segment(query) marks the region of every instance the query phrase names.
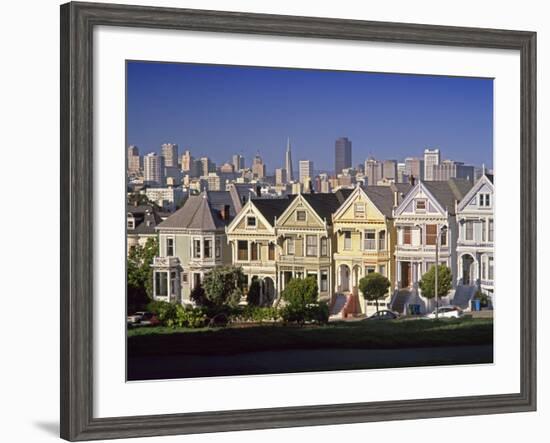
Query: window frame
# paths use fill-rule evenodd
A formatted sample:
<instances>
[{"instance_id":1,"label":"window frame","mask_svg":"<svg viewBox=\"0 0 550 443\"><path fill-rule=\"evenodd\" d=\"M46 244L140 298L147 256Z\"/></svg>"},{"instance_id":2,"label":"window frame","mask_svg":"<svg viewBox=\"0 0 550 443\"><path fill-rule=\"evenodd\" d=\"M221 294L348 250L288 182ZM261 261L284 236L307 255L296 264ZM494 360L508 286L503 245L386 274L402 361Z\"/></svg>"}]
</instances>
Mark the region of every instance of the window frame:
<instances>
[{"instance_id":1,"label":"window frame","mask_svg":"<svg viewBox=\"0 0 550 443\"><path fill-rule=\"evenodd\" d=\"M311 257L317 257L318 255L319 247L318 236L316 235L308 235L310 234L306 235L306 256ZM310 240L313 240L312 244L310 244ZM311 251L312 251L310 254L310 248L312 248Z\"/></svg>"},{"instance_id":2,"label":"window frame","mask_svg":"<svg viewBox=\"0 0 550 443\"><path fill-rule=\"evenodd\" d=\"M377 245L376 229L365 229L363 232L363 250L368 251L376 251ZM367 245L371 245L372 243L372 247L368 247ZM372 234L373 238L368 237Z\"/></svg>"},{"instance_id":3,"label":"window frame","mask_svg":"<svg viewBox=\"0 0 550 443\"><path fill-rule=\"evenodd\" d=\"M307 222L307 211L304 209L298 209L300 210L296 210L296 221L299 222ZM305 215L302 221L299 216L301 214Z\"/></svg>"}]
</instances>

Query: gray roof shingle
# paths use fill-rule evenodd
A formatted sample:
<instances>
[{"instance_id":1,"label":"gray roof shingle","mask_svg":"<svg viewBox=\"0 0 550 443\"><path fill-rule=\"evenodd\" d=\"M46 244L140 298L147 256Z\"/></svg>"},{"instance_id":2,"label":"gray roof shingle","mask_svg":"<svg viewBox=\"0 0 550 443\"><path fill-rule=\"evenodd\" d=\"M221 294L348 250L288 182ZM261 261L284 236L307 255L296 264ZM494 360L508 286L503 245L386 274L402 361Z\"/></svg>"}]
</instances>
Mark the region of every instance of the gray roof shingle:
<instances>
[{"instance_id":1,"label":"gray roof shingle","mask_svg":"<svg viewBox=\"0 0 550 443\"><path fill-rule=\"evenodd\" d=\"M455 179L453 178L447 181L424 181L423 184L428 190L450 214L455 214L455 205L456 201L460 201L473 186L471 182L467 180Z\"/></svg>"}]
</instances>

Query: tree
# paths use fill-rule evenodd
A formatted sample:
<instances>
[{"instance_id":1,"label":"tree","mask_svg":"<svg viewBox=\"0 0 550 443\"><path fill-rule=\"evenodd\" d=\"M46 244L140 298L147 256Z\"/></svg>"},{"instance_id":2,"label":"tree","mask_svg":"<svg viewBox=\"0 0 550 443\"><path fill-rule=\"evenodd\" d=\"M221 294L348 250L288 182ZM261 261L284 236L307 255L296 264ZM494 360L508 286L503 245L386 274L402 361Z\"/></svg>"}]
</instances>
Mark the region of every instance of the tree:
<instances>
[{"instance_id":1,"label":"tree","mask_svg":"<svg viewBox=\"0 0 550 443\"><path fill-rule=\"evenodd\" d=\"M365 300L372 301L376 301L376 311L378 312L379 307L378 300L385 297L391 284L387 278L381 274L374 272L368 273L365 277L361 278L359 282L359 288L363 295Z\"/></svg>"},{"instance_id":2,"label":"tree","mask_svg":"<svg viewBox=\"0 0 550 443\"><path fill-rule=\"evenodd\" d=\"M239 302L243 294L243 289L245 278L241 268L232 266L217 267L206 274L204 278L203 285L206 298L211 305L218 308L229 306L236 306Z\"/></svg>"},{"instance_id":3,"label":"tree","mask_svg":"<svg viewBox=\"0 0 550 443\"><path fill-rule=\"evenodd\" d=\"M444 265L438 265L438 298L445 297L452 288L452 274L450 268ZM432 266L422 277L419 284L423 296L430 299L435 297L435 266Z\"/></svg>"},{"instance_id":4,"label":"tree","mask_svg":"<svg viewBox=\"0 0 550 443\"><path fill-rule=\"evenodd\" d=\"M144 194L137 192L129 192L127 195L127 203L130 205L135 206L148 205L153 207L157 211L161 209L158 204L152 201Z\"/></svg>"},{"instance_id":5,"label":"tree","mask_svg":"<svg viewBox=\"0 0 550 443\"><path fill-rule=\"evenodd\" d=\"M128 310L134 310L143 307L152 299L153 291L153 271L152 266L154 257L158 255L158 242L156 238L148 238L144 246L138 245L130 249L127 261L127 292Z\"/></svg>"},{"instance_id":6,"label":"tree","mask_svg":"<svg viewBox=\"0 0 550 443\"><path fill-rule=\"evenodd\" d=\"M313 277L308 277L304 279L291 279L286 286L282 294L283 300L288 304L296 306L305 306L309 304L317 302L318 290L317 280Z\"/></svg>"}]
</instances>

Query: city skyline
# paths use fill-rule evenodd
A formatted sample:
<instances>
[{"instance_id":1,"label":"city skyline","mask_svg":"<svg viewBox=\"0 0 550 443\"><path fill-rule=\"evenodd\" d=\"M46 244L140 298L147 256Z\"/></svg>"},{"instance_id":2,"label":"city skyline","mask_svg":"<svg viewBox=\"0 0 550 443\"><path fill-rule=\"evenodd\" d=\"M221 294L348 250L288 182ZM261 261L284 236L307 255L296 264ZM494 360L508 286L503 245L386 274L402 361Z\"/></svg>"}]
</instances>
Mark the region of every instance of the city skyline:
<instances>
[{"instance_id":1,"label":"city skyline","mask_svg":"<svg viewBox=\"0 0 550 443\"><path fill-rule=\"evenodd\" d=\"M284 167L287 138L291 141L294 167L301 160L314 159L316 171L332 171L334 167L334 141L341 137L347 137L353 142L352 165L363 163L370 155L381 160L393 158L422 157L424 149L435 147L442 151L444 159L451 159L478 166L483 164L492 169L492 80L482 79L269 68L128 62L128 145L138 145L141 155L151 152L160 153L162 143L174 143L180 146L180 154L189 149L196 156L208 156L219 165L231 161L233 154L244 155L247 168L258 151L271 175L276 168ZM390 128L397 120L400 128ZM327 154L319 157L320 148ZM341 105L347 99L347 107Z\"/></svg>"}]
</instances>

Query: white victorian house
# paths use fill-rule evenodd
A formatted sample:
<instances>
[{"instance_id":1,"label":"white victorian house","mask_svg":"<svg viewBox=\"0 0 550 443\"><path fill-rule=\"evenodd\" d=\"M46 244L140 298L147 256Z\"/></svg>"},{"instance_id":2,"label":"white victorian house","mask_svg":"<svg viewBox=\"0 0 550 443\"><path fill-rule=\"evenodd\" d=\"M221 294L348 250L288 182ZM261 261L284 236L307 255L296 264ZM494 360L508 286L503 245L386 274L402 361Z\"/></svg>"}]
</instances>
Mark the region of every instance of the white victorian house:
<instances>
[{"instance_id":1,"label":"white victorian house","mask_svg":"<svg viewBox=\"0 0 550 443\"><path fill-rule=\"evenodd\" d=\"M418 284L422 277L436 262L436 252L440 263L450 267L453 276L457 276L456 250L458 231L456 216L456 202L462 200L473 185L467 180L451 179L447 181L419 181L392 212L397 233L397 244L395 248L396 273L394 294L391 304L393 310L402 313L425 313L433 308L433 302L423 297ZM454 293L452 292L440 303L449 303Z\"/></svg>"},{"instance_id":2,"label":"white victorian house","mask_svg":"<svg viewBox=\"0 0 550 443\"><path fill-rule=\"evenodd\" d=\"M458 271L456 276L457 292L457 302L459 294L462 304L467 304L478 289L493 299L494 291L494 189L493 175L483 174L466 195L457 205L456 209L459 234L456 251L457 251Z\"/></svg>"}]
</instances>

